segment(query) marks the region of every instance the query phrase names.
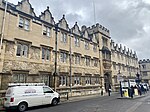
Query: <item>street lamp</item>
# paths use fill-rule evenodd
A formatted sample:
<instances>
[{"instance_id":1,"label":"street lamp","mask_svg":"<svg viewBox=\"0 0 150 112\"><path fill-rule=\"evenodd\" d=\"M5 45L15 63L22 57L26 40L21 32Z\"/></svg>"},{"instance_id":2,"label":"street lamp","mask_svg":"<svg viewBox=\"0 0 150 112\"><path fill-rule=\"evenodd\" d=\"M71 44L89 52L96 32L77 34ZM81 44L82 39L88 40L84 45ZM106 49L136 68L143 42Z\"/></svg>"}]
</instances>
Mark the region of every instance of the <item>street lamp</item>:
<instances>
[{"instance_id":1,"label":"street lamp","mask_svg":"<svg viewBox=\"0 0 150 112\"><path fill-rule=\"evenodd\" d=\"M55 67L53 75L54 77L54 89L56 92L56 83L57 69L57 40L58 28L58 24L59 23L55 24L55 64L54 65Z\"/></svg>"},{"instance_id":2,"label":"street lamp","mask_svg":"<svg viewBox=\"0 0 150 112\"><path fill-rule=\"evenodd\" d=\"M137 71L136 78L136 83L138 83L138 85L141 81L140 75Z\"/></svg>"}]
</instances>

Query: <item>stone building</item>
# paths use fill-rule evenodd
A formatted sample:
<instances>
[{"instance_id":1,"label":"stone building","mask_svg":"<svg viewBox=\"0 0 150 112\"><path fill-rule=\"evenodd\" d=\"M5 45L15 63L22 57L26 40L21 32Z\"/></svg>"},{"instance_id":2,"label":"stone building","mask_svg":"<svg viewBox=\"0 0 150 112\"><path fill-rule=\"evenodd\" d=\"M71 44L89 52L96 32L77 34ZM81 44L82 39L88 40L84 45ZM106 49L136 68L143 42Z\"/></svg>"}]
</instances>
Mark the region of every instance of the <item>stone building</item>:
<instances>
[{"instance_id":1,"label":"stone building","mask_svg":"<svg viewBox=\"0 0 150 112\"><path fill-rule=\"evenodd\" d=\"M115 43L112 39L111 41L111 55L112 53L111 57L112 61L111 59L112 63L112 75L113 73L112 79L114 86L114 87L118 87L118 82L117 77L119 76L116 76L121 74L121 77L124 79L135 79L136 77L136 75L139 71L138 60L135 50L134 52L128 48L127 48L121 44L120 45Z\"/></svg>"},{"instance_id":2,"label":"stone building","mask_svg":"<svg viewBox=\"0 0 150 112\"><path fill-rule=\"evenodd\" d=\"M42 82L54 88L59 92L63 92L70 91L71 95L80 95L100 93L101 88L104 87L106 92L110 84L113 86L116 79L117 71L122 69L114 69L111 64L118 66L124 66L126 70L124 76L132 76L136 72L137 62L137 58L136 54L127 50L127 51L115 46L111 39L110 34L108 29L103 26L99 24L94 25L91 27L82 26L80 30L77 21L71 29L69 26L65 18L65 14L56 24L48 6L46 10L45 10L37 17L34 10L28 0L23 0L16 5L9 3L7 4L4 0L0 0L0 25L1 43L2 41L0 52L0 89L3 90L7 88L7 84L12 82L16 83L27 82ZM113 57L117 52L120 57L123 56L124 60L123 59L121 63L118 59L119 57ZM5 8L7 9L5 12Z\"/></svg>"},{"instance_id":3,"label":"stone building","mask_svg":"<svg viewBox=\"0 0 150 112\"><path fill-rule=\"evenodd\" d=\"M139 63L140 74L143 82L145 82L149 84L150 84L150 60L148 59L142 59L144 60L140 60Z\"/></svg>"}]
</instances>

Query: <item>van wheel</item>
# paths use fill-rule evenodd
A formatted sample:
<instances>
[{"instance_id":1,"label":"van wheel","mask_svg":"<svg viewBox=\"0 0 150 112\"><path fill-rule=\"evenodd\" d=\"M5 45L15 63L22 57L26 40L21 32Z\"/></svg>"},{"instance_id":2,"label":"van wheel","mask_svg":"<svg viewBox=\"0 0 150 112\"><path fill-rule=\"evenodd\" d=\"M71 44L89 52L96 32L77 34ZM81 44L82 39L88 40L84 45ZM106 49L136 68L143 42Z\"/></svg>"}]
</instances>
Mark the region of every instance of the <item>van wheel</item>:
<instances>
[{"instance_id":1,"label":"van wheel","mask_svg":"<svg viewBox=\"0 0 150 112\"><path fill-rule=\"evenodd\" d=\"M27 103L20 103L18 106L18 111L20 112L24 112L27 108Z\"/></svg>"},{"instance_id":2,"label":"van wheel","mask_svg":"<svg viewBox=\"0 0 150 112\"><path fill-rule=\"evenodd\" d=\"M58 104L58 101L55 97L52 101L52 105L54 106Z\"/></svg>"}]
</instances>

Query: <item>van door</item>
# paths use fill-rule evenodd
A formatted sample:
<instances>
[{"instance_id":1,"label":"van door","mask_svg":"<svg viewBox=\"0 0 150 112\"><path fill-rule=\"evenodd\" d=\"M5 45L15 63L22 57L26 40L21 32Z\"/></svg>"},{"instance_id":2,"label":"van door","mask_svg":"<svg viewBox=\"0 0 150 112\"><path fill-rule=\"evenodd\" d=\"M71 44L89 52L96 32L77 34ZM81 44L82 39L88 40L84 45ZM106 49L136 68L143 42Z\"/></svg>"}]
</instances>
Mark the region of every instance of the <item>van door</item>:
<instances>
[{"instance_id":1,"label":"van door","mask_svg":"<svg viewBox=\"0 0 150 112\"><path fill-rule=\"evenodd\" d=\"M50 104L52 100L54 93L54 91L48 87L43 87L44 96L43 100L43 104Z\"/></svg>"}]
</instances>

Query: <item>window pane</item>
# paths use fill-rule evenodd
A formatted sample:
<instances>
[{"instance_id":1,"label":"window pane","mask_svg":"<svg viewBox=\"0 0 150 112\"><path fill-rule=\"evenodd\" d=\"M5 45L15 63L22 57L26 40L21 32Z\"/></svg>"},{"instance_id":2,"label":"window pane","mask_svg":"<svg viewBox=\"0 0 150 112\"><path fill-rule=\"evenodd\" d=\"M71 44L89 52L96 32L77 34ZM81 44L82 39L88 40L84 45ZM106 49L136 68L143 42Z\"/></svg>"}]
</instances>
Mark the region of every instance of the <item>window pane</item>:
<instances>
[{"instance_id":1,"label":"window pane","mask_svg":"<svg viewBox=\"0 0 150 112\"><path fill-rule=\"evenodd\" d=\"M22 54L23 56L27 57L28 51L28 46L27 45L23 45L23 49Z\"/></svg>"},{"instance_id":2,"label":"window pane","mask_svg":"<svg viewBox=\"0 0 150 112\"><path fill-rule=\"evenodd\" d=\"M17 47L17 51L16 55L19 56L21 56L21 46L22 48L21 44L18 44Z\"/></svg>"},{"instance_id":3,"label":"window pane","mask_svg":"<svg viewBox=\"0 0 150 112\"><path fill-rule=\"evenodd\" d=\"M42 75L42 83L45 83L45 85L49 85L49 76L47 75Z\"/></svg>"},{"instance_id":4,"label":"window pane","mask_svg":"<svg viewBox=\"0 0 150 112\"><path fill-rule=\"evenodd\" d=\"M18 75L13 75L13 82L18 82Z\"/></svg>"},{"instance_id":5,"label":"window pane","mask_svg":"<svg viewBox=\"0 0 150 112\"><path fill-rule=\"evenodd\" d=\"M46 28L47 27L43 26L43 35L46 35Z\"/></svg>"},{"instance_id":6,"label":"window pane","mask_svg":"<svg viewBox=\"0 0 150 112\"><path fill-rule=\"evenodd\" d=\"M19 74L20 79L19 82L25 82L25 75L23 74Z\"/></svg>"},{"instance_id":7,"label":"window pane","mask_svg":"<svg viewBox=\"0 0 150 112\"><path fill-rule=\"evenodd\" d=\"M60 53L60 61L63 62L63 53Z\"/></svg>"},{"instance_id":8,"label":"window pane","mask_svg":"<svg viewBox=\"0 0 150 112\"><path fill-rule=\"evenodd\" d=\"M50 36L50 29L51 28L47 27L47 36L51 37Z\"/></svg>"},{"instance_id":9,"label":"window pane","mask_svg":"<svg viewBox=\"0 0 150 112\"><path fill-rule=\"evenodd\" d=\"M50 52L51 51L47 50L46 57L47 60L50 60Z\"/></svg>"},{"instance_id":10,"label":"window pane","mask_svg":"<svg viewBox=\"0 0 150 112\"><path fill-rule=\"evenodd\" d=\"M24 21L22 17L20 17L19 22L19 27L22 28L23 28L23 22L24 24L23 20Z\"/></svg>"},{"instance_id":11,"label":"window pane","mask_svg":"<svg viewBox=\"0 0 150 112\"><path fill-rule=\"evenodd\" d=\"M29 30L29 20L25 19L25 24L24 29Z\"/></svg>"},{"instance_id":12,"label":"window pane","mask_svg":"<svg viewBox=\"0 0 150 112\"><path fill-rule=\"evenodd\" d=\"M45 50L46 49L42 48L42 59L45 59Z\"/></svg>"}]
</instances>

